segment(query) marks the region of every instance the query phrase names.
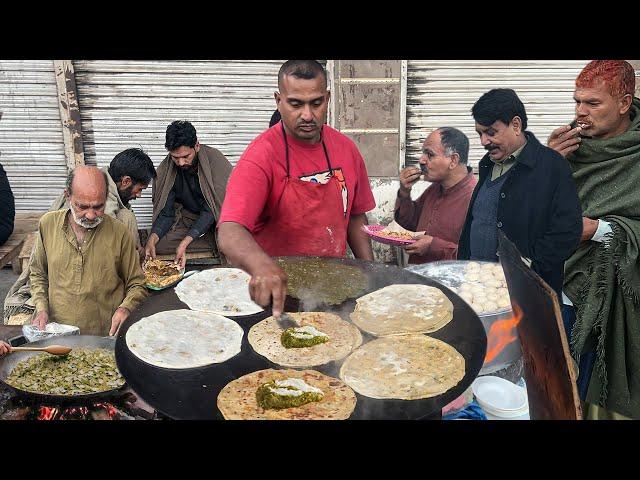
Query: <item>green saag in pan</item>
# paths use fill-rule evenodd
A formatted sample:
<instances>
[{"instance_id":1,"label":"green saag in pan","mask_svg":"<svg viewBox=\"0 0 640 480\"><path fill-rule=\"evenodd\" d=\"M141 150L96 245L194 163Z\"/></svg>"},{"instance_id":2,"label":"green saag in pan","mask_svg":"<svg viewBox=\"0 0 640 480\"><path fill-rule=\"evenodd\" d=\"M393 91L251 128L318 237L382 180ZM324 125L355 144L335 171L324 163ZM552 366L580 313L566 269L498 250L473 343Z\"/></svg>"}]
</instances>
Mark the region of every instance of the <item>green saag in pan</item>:
<instances>
[{"instance_id":1,"label":"green saag in pan","mask_svg":"<svg viewBox=\"0 0 640 480\"><path fill-rule=\"evenodd\" d=\"M5 382L22 390L40 394L63 395L72 395L96 393L116 389L124 385L125 381L117 369L114 353L106 349L98 349L78 348L72 350L67 356L55 356L47 354L39 354L21 362L15 367Z\"/></svg>"},{"instance_id":2,"label":"green saag in pan","mask_svg":"<svg viewBox=\"0 0 640 480\"><path fill-rule=\"evenodd\" d=\"M309 301L334 305L342 304L347 299L359 297L365 292L368 286L368 279L361 269L355 266L345 265L312 258L306 259L286 259L280 258L278 262L280 266L286 273L288 277L288 294L303 301Z\"/></svg>"}]
</instances>

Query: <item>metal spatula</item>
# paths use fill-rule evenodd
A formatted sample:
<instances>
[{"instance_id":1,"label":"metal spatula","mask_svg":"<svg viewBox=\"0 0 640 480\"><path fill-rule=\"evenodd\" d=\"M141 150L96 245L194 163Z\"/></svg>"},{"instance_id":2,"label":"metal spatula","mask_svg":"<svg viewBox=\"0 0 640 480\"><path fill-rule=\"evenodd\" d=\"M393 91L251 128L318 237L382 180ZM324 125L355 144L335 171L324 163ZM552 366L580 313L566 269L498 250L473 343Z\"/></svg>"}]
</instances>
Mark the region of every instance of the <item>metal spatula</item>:
<instances>
[{"instance_id":1,"label":"metal spatula","mask_svg":"<svg viewBox=\"0 0 640 480\"><path fill-rule=\"evenodd\" d=\"M288 314L284 312L280 315L281 316L275 317L277 322L279 326L285 330L289 328L293 328L298 327L300 326L295 319Z\"/></svg>"}]
</instances>

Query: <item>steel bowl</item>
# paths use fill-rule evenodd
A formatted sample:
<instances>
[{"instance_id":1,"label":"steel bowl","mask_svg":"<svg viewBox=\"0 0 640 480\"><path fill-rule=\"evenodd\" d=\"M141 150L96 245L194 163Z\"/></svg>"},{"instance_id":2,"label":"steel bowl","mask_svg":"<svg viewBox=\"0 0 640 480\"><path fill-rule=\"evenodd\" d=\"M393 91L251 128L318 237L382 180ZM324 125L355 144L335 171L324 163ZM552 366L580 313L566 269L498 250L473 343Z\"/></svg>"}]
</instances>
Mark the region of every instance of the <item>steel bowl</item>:
<instances>
[{"instance_id":1,"label":"steel bowl","mask_svg":"<svg viewBox=\"0 0 640 480\"><path fill-rule=\"evenodd\" d=\"M470 261L458 260L445 260L416 265L410 265L404 269L438 282L449 288L457 289L464 280L464 272ZM489 362L484 364L480 371L480 375L484 375L501 370L511 365L522 357L522 353L519 339L516 331L515 333L516 339L505 346L503 350L493 359ZM489 342L489 332L493 324L498 321L507 319L513 317L513 312L512 308L508 307L491 312L482 312L478 314L487 335ZM488 264L493 262L474 261L475 263L484 264Z\"/></svg>"}]
</instances>

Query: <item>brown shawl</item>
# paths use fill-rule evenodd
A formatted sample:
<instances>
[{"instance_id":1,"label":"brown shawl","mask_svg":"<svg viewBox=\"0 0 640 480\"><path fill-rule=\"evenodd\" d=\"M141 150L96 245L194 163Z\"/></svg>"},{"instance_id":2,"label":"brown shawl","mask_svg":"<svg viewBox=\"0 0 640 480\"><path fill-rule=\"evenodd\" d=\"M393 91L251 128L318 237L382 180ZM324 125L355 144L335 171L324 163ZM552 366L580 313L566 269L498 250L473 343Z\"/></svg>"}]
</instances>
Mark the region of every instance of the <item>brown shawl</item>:
<instances>
[{"instance_id":1,"label":"brown shawl","mask_svg":"<svg viewBox=\"0 0 640 480\"><path fill-rule=\"evenodd\" d=\"M204 198L215 217L217 222L219 218L222 204L225 196L227 182L232 169L231 165L224 155L217 149L202 144L198 154L198 179ZM169 194L174 185L178 169L168 154L157 169L157 176L154 180L152 192L153 210L152 222L154 222L165 205ZM217 230L216 232L216 245L217 243Z\"/></svg>"}]
</instances>

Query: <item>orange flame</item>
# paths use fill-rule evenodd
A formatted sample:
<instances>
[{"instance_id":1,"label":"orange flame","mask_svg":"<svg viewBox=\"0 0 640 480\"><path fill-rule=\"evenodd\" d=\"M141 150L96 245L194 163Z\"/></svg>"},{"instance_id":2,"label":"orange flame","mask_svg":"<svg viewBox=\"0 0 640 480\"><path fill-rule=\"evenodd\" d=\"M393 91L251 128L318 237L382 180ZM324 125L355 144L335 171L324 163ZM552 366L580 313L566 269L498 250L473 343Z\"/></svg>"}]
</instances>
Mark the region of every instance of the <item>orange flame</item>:
<instances>
[{"instance_id":1,"label":"orange flame","mask_svg":"<svg viewBox=\"0 0 640 480\"><path fill-rule=\"evenodd\" d=\"M494 322L491 326L487 336L487 351L484 363L487 364L496 358L503 350L509 344L517 339L516 332L516 328L523 316L523 312L517 304L514 304L514 314L512 317Z\"/></svg>"}]
</instances>

